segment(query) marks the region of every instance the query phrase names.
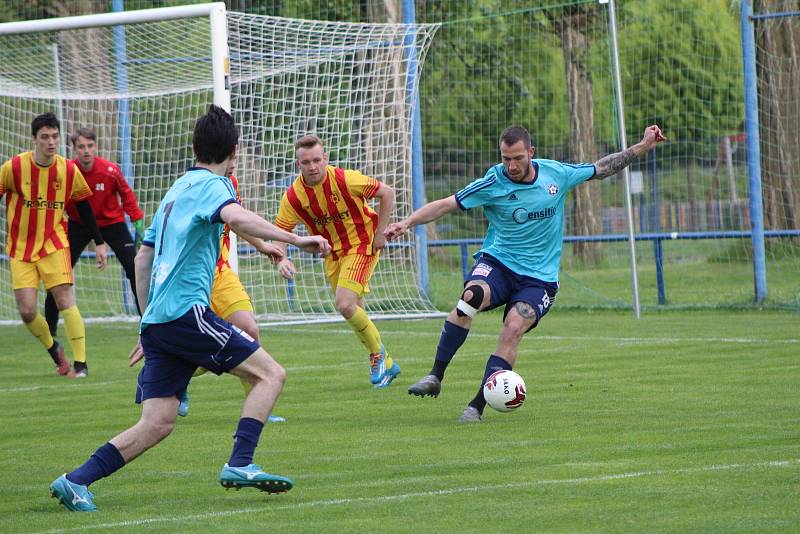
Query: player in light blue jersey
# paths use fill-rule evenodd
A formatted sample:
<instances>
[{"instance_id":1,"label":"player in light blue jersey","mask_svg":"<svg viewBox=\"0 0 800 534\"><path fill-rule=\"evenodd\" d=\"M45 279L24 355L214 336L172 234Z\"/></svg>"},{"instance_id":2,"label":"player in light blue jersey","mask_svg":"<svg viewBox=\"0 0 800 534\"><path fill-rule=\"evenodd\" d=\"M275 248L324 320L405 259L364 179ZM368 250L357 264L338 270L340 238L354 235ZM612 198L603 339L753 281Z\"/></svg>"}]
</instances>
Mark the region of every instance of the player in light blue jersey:
<instances>
[{"instance_id":1,"label":"player in light blue jersey","mask_svg":"<svg viewBox=\"0 0 800 534\"><path fill-rule=\"evenodd\" d=\"M508 127L499 138L502 163L491 167L485 175L449 197L428 203L403 220L388 226L384 233L389 241L414 226L431 222L455 210L482 207L489 224L483 246L475 255L476 260L460 300L446 318L430 373L408 388L409 394L438 397L445 371L454 355L467 338L472 320L479 311L505 306L503 325L496 350L489 357L477 395L470 401L460 417L460 422L480 422L486 402L483 395L483 384L494 371L512 369L516 361L518 345L525 333L534 328L554 303L558 287L558 274L561 255L565 197L570 190L589 179L603 179L617 173L665 139L657 125L646 128L642 141L624 151L606 156L594 163L573 165L545 159L533 159L535 151L527 131L519 126Z\"/></svg>"},{"instance_id":2,"label":"player in light blue jersey","mask_svg":"<svg viewBox=\"0 0 800 534\"><path fill-rule=\"evenodd\" d=\"M272 493L288 491L294 485L289 478L266 473L252 460L266 419L283 387L285 371L252 337L210 311L210 295L223 225L228 224L234 231L262 239L291 243L309 252L327 254L331 248L324 238L316 236L301 237L278 228L240 205L228 176L235 164L238 135L232 117L220 107L211 106L207 114L197 120L192 143L197 163L168 190L159 207L135 260L137 295L140 303L147 303L141 322L141 344L145 361L138 378L136 402L143 404L139 422L96 450L89 460L75 470L56 479L51 485L52 495L71 511L95 511L94 496L87 488L90 484L113 473L167 437L173 429L179 401L197 367L203 367L217 374L228 372L248 381L253 386L244 401L230 458L221 471L219 481L225 487L253 487ZM141 358L141 352L133 351L131 366Z\"/></svg>"}]
</instances>

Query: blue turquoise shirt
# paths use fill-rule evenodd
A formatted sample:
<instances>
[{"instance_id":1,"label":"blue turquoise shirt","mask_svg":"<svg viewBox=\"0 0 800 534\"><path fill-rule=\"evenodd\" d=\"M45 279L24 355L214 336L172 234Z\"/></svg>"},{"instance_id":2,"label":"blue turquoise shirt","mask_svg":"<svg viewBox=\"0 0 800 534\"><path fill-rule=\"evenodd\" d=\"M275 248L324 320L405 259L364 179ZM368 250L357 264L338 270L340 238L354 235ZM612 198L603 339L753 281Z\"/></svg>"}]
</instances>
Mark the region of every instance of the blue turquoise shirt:
<instances>
[{"instance_id":1,"label":"blue turquoise shirt","mask_svg":"<svg viewBox=\"0 0 800 534\"><path fill-rule=\"evenodd\" d=\"M483 247L476 253L476 257L483 253L491 255L517 274L529 276L548 282L557 282L562 248L565 198L569 190L591 178L597 173L593 164L582 164L574 165L546 159L533 159L532 164L536 172L536 179L531 183L516 183L508 177L502 164L495 165L487 171L483 178L476 180L456 193L456 201L461 209L482 207L489 224Z\"/></svg>"},{"instance_id":2,"label":"blue turquoise shirt","mask_svg":"<svg viewBox=\"0 0 800 534\"><path fill-rule=\"evenodd\" d=\"M220 212L224 206L238 201L231 180L203 168L191 168L171 186L162 200L150 226L145 233L143 243L154 248L154 257L147 305L141 321L142 329L148 324L169 322L183 316L194 304L209 305L215 265L218 257L223 223L220 217Z\"/></svg>"}]
</instances>

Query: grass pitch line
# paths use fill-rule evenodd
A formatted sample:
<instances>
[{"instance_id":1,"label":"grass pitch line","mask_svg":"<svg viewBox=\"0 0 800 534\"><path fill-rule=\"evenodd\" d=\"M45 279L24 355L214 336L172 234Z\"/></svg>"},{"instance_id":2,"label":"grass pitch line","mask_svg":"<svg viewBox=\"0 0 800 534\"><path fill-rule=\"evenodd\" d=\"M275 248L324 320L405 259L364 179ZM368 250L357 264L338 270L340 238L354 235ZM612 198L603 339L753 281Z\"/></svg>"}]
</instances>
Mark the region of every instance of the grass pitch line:
<instances>
[{"instance_id":1,"label":"grass pitch line","mask_svg":"<svg viewBox=\"0 0 800 534\"><path fill-rule=\"evenodd\" d=\"M92 381L68 382L69 379L62 379L62 383L47 384L43 384L31 386L4 388L0 388L0 394L7 393L13 393L28 392L49 389L82 388L118 384L131 382L128 380L117 380L98 382Z\"/></svg>"},{"instance_id":2,"label":"grass pitch line","mask_svg":"<svg viewBox=\"0 0 800 534\"><path fill-rule=\"evenodd\" d=\"M417 498L528 488L549 485L574 485L667 475L687 474L737 470L790 467L800 465L800 459L791 459L747 464L723 464L700 467L644 471L562 479L531 480L526 482L449 488L438 490L390 495L321 500L294 503L267 508L263 507L205 513L180 516L161 517L90 525L83 525L78 527L40 531L41 534L51 534L78 531L142 526L160 523L196 521L253 513L277 512L287 510L346 505L371 504Z\"/></svg>"},{"instance_id":3,"label":"grass pitch line","mask_svg":"<svg viewBox=\"0 0 800 534\"><path fill-rule=\"evenodd\" d=\"M686 342L699 343L703 342L712 343L751 344L800 344L800 339L794 338L778 339L722 337L724 338L706 337L624 337L602 336L565 336L543 335L534 334L533 338L541 340L568 341L597 341L643 343L665 343ZM441 331L417 331L387 330L382 333L386 337L396 334L401 335L439 337ZM319 334L319 329L293 328L272 328L271 331L280 331L290 333L312 333ZM331 334L352 335L352 329L326 329L324 334ZM499 331L493 334L470 332L469 337L489 338L496 339L499 335Z\"/></svg>"}]
</instances>

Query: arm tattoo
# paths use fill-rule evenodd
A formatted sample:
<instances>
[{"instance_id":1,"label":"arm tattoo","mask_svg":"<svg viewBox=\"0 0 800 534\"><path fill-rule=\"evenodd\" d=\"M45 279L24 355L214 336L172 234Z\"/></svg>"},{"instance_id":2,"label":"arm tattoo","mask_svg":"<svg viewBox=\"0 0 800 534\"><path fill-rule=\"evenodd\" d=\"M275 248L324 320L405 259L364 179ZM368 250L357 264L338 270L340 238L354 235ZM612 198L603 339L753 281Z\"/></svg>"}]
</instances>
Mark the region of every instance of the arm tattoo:
<instances>
[{"instance_id":1,"label":"arm tattoo","mask_svg":"<svg viewBox=\"0 0 800 534\"><path fill-rule=\"evenodd\" d=\"M595 162L596 174L595 178L602 179L617 173L639 158L632 147L620 152L608 155Z\"/></svg>"},{"instance_id":2,"label":"arm tattoo","mask_svg":"<svg viewBox=\"0 0 800 534\"><path fill-rule=\"evenodd\" d=\"M536 320L536 312L530 304L523 302L518 302L514 304L514 308L524 319L529 320Z\"/></svg>"}]
</instances>

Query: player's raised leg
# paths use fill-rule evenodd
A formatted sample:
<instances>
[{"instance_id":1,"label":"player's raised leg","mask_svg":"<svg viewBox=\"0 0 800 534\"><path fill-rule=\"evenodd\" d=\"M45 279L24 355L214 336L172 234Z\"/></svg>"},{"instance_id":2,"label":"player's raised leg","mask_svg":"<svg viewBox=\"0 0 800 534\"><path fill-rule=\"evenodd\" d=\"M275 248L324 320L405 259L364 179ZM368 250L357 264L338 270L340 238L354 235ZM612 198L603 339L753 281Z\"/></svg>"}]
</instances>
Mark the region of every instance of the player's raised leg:
<instances>
[{"instance_id":1,"label":"player's raised leg","mask_svg":"<svg viewBox=\"0 0 800 534\"><path fill-rule=\"evenodd\" d=\"M557 284L552 284L528 277L519 277L515 285L517 289L510 297L506 307L503 325L495 352L491 354L486 363L485 372L475 396L468 404L458 420L463 423L480 422L487 402L484 396L483 386L490 375L497 371L504 370L512 370L517 358L519 344L526 333L535 328L554 303L558 288Z\"/></svg>"},{"instance_id":2,"label":"player's raised leg","mask_svg":"<svg viewBox=\"0 0 800 534\"><path fill-rule=\"evenodd\" d=\"M293 483L289 478L264 472L259 465L253 463L253 457L263 429L264 423L272 409L283 387L285 379L285 371L262 347L230 372L247 381L252 386L244 402L239 422L234 437L234 446L230 457L220 473L220 483L227 488L254 487L270 493L276 493L288 491L293 487Z\"/></svg>"},{"instance_id":3,"label":"player's raised leg","mask_svg":"<svg viewBox=\"0 0 800 534\"><path fill-rule=\"evenodd\" d=\"M423 397L427 396L438 397L441 390L441 384L446 370L455 354L465 341L468 335L472 320L479 311L488 307L491 301L491 289L485 280L471 280L467 283L461 298L446 319L440 337L433 366L430 373L408 388L409 394Z\"/></svg>"}]
</instances>

